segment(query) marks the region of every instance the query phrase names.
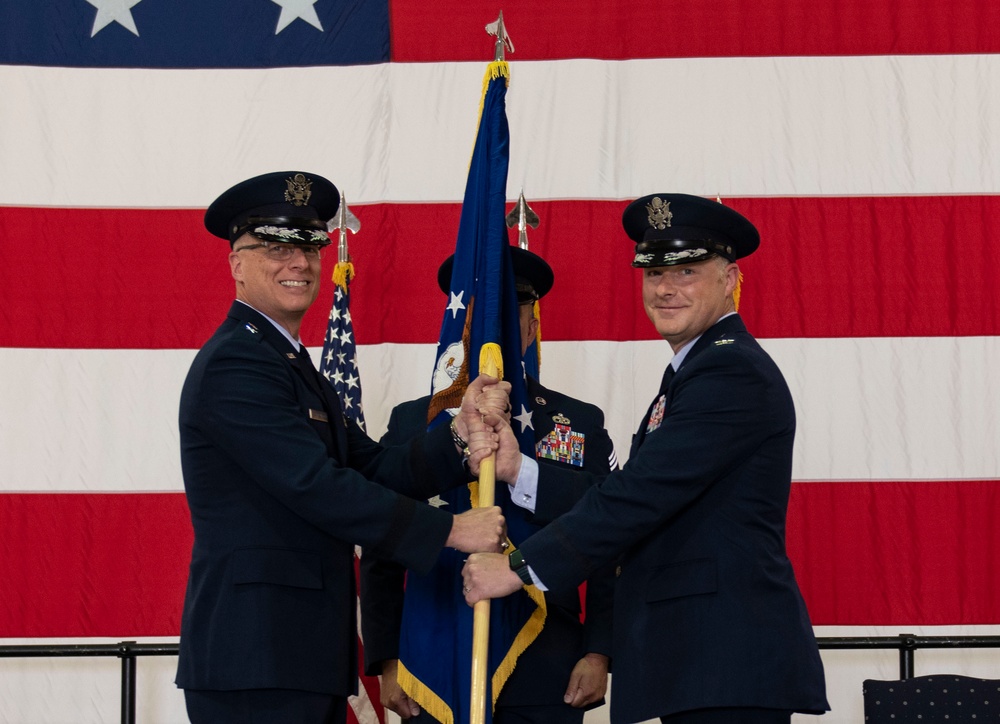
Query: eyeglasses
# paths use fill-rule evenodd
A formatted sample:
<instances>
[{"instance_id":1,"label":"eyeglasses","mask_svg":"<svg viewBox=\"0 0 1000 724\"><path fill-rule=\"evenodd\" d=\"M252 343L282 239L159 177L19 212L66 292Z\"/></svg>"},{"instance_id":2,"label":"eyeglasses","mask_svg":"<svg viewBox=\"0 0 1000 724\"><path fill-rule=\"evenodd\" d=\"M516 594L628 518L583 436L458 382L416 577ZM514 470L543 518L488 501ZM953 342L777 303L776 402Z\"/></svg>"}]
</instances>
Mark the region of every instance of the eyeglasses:
<instances>
[{"instance_id":1,"label":"eyeglasses","mask_svg":"<svg viewBox=\"0 0 1000 724\"><path fill-rule=\"evenodd\" d=\"M301 250L307 261L317 261L321 259L321 247L314 245L302 245L283 242L275 242L266 241L247 245L233 250L237 252L250 249L264 248L268 258L279 262L286 262L292 258L296 250Z\"/></svg>"}]
</instances>

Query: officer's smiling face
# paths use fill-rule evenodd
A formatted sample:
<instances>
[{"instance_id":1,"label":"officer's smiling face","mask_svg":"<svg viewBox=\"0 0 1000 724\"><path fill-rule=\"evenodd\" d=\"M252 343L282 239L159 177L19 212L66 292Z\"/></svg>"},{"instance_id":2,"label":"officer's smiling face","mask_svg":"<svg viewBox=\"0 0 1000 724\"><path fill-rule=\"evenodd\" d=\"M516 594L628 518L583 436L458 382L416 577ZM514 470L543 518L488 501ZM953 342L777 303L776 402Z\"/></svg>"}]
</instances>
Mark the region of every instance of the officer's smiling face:
<instances>
[{"instance_id":1,"label":"officer's smiling face","mask_svg":"<svg viewBox=\"0 0 1000 724\"><path fill-rule=\"evenodd\" d=\"M291 258L284 261L277 261L271 258L263 247L250 249L245 248L259 243L257 239L247 234L236 241L229 257L232 274L236 282L237 298L247 303L283 326L296 337L303 316L318 295L321 264L319 257L307 258L301 248L296 248Z\"/></svg>"},{"instance_id":2,"label":"officer's smiling face","mask_svg":"<svg viewBox=\"0 0 1000 724\"><path fill-rule=\"evenodd\" d=\"M733 310L732 297L739 274L737 265L717 257L696 263L647 268L643 270L643 302L647 314L659 334L668 341L675 352L685 344L706 331L724 314Z\"/></svg>"}]
</instances>

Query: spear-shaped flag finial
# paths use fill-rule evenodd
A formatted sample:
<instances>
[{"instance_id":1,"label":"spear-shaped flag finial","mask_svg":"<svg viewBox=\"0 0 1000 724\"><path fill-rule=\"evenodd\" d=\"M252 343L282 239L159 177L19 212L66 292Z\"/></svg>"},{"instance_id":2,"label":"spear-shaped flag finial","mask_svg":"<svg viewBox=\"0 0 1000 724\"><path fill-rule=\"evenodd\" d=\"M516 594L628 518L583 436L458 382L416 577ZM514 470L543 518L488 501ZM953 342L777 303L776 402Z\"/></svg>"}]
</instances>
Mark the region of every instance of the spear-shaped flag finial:
<instances>
[{"instance_id":1,"label":"spear-shaped flag finial","mask_svg":"<svg viewBox=\"0 0 1000 724\"><path fill-rule=\"evenodd\" d=\"M494 61L501 61L505 60L505 46L511 53L515 52L514 47L504 25L502 10L501 9L498 19L494 22L487 25L486 30L487 33L496 37L495 46L495 54Z\"/></svg>"},{"instance_id":2,"label":"spear-shaped flag finial","mask_svg":"<svg viewBox=\"0 0 1000 724\"><path fill-rule=\"evenodd\" d=\"M507 227L512 228L516 225L518 229L518 245L521 249L528 250L527 227L537 228L540 222L537 214L528 205L525 199L522 188L517 204L505 217Z\"/></svg>"},{"instance_id":3,"label":"spear-shaped flag finial","mask_svg":"<svg viewBox=\"0 0 1000 724\"><path fill-rule=\"evenodd\" d=\"M360 220L348 209L345 196L341 191L339 209L337 215L327 223L327 231L333 234L335 230L339 232L338 247L338 262L334 270L333 281L344 289L354 276L354 270L350 260L347 241L347 230L357 234L360 229Z\"/></svg>"}]
</instances>

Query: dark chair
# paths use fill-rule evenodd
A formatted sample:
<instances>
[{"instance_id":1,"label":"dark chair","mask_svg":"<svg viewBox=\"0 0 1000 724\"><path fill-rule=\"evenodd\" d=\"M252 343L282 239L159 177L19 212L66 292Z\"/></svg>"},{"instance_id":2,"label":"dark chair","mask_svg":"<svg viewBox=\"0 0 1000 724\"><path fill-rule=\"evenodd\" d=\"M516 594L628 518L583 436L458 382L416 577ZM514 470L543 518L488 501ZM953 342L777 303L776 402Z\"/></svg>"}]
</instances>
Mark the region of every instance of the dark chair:
<instances>
[{"instance_id":1,"label":"dark chair","mask_svg":"<svg viewBox=\"0 0 1000 724\"><path fill-rule=\"evenodd\" d=\"M982 679L951 674L934 674L903 680L864 680L863 693L865 721L869 724L900 724L908 722L956 724L961 723L983 724L987 722L1000 722L1000 680Z\"/></svg>"}]
</instances>

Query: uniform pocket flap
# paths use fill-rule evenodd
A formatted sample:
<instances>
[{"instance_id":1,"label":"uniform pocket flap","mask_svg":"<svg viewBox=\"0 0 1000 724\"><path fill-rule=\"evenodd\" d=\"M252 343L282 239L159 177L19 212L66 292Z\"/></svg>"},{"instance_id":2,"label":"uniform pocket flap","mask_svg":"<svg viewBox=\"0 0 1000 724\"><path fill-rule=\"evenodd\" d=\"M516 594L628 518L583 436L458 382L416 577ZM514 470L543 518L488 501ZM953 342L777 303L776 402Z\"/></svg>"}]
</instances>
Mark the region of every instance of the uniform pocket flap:
<instances>
[{"instance_id":1,"label":"uniform pocket flap","mask_svg":"<svg viewBox=\"0 0 1000 724\"><path fill-rule=\"evenodd\" d=\"M318 554L308 551L262 548L234 550L231 563L234 584L264 583L314 589L323 588L322 563Z\"/></svg>"},{"instance_id":2,"label":"uniform pocket flap","mask_svg":"<svg viewBox=\"0 0 1000 724\"><path fill-rule=\"evenodd\" d=\"M701 594L713 593L717 591L717 567L714 559L707 558L681 562L656 569L647 587L646 601L650 602Z\"/></svg>"}]
</instances>

